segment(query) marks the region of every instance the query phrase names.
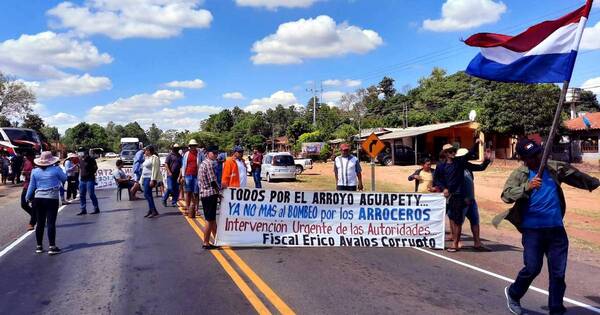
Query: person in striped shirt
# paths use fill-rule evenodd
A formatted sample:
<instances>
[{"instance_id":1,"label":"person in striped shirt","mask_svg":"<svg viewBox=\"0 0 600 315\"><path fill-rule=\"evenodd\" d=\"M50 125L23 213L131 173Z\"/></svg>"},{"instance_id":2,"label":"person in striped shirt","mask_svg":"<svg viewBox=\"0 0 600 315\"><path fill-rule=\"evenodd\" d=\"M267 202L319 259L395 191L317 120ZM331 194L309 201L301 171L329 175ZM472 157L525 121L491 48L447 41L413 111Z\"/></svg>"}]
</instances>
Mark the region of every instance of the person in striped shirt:
<instances>
[{"instance_id":1,"label":"person in striped shirt","mask_svg":"<svg viewBox=\"0 0 600 315\"><path fill-rule=\"evenodd\" d=\"M220 190L214 168L214 161L216 161L219 151L218 147L214 146L209 146L206 151L207 152L206 159L200 164L198 172L198 182L200 199L203 207L204 216L208 224L204 232L204 239L203 248L208 249L216 248L210 242L211 233L216 238L216 214L217 206L220 194Z\"/></svg>"}]
</instances>

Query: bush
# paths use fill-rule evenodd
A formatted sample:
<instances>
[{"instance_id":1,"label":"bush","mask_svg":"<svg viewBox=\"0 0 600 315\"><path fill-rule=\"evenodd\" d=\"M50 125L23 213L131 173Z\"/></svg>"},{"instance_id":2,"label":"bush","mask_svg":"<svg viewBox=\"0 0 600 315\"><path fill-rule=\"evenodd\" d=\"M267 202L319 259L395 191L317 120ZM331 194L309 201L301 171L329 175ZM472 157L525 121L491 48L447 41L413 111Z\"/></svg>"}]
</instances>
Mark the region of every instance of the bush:
<instances>
[{"instance_id":1,"label":"bush","mask_svg":"<svg viewBox=\"0 0 600 315\"><path fill-rule=\"evenodd\" d=\"M328 162L327 161L331 156L331 151L328 144L324 144L319 155L319 159L324 162Z\"/></svg>"}]
</instances>

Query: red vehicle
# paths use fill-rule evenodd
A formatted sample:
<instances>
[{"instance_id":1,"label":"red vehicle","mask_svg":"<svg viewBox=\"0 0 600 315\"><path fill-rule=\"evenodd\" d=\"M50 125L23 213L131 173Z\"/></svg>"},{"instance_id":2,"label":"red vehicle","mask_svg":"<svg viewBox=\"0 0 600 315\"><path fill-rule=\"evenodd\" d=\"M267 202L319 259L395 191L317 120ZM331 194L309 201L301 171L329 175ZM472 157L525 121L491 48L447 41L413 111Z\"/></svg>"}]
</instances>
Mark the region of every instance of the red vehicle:
<instances>
[{"instance_id":1,"label":"red vehicle","mask_svg":"<svg viewBox=\"0 0 600 315\"><path fill-rule=\"evenodd\" d=\"M35 152L39 152L43 149L43 144L37 132L31 129L6 127L7 128L0 128L0 151L8 152L10 155L14 155L17 151L21 152L29 150L33 150Z\"/></svg>"}]
</instances>

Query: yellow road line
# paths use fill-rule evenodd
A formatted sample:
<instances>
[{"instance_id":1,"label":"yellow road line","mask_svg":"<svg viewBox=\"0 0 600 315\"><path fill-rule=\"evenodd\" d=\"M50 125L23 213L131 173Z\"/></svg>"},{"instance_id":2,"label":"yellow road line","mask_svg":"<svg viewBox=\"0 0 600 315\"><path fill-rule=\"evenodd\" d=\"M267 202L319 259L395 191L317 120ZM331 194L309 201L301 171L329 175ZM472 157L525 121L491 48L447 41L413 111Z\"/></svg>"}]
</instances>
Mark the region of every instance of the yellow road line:
<instances>
[{"instance_id":1,"label":"yellow road line","mask_svg":"<svg viewBox=\"0 0 600 315\"><path fill-rule=\"evenodd\" d=\"M226 259L219 251L211 250L210 252L216 259L238 287L246 298L256 310L258 314L272 314L264 304L240 276ZM186 220L200 238L200 239L204 240L203 232L200 229L194 222L191 218L185 217Z\"/></svg>"},{"instance_id":2,"label":"yellow road line","mask_svg":"<svg viewBox=\"0 0 600 315\"><path fill-rule=\"evenodd\" d=\"M229 247L221 247L225 252L237 265L275 307L280 313L285 314L296 314L255 272ZM196 219L202 226L206 225L205 221L201 217Z\"/></svg>"}]
</instances>

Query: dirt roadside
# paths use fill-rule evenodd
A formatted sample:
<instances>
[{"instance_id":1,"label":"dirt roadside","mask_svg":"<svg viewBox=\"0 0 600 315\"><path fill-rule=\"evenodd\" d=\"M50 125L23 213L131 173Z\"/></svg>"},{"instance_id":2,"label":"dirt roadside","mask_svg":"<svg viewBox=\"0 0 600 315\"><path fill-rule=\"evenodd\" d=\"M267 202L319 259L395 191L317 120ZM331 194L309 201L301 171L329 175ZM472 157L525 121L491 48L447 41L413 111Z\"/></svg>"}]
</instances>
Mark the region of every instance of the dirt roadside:
<instances>
[{"instance_id":1,"label":"dirt roadside","mask_svg":"<svg viewBox=\"0 0 600 315\"><path fill-rule=\"evenodd\" d=\"M570 257L575 260L589 263L600 266L600 194L596 191L592 193L563 185L568 207L564 222L570 238ZM509 223L505 220L497 230L491 224L491 219L497 214L509 208L500 198L503 186L510 173L518 164L512 161L504 162L493 163L485 172L475 173L475 191L480 210L481 222L481 234L484 239L509 245L520 247L520 233ZM335 190L333 171L332 163L315 163L313 169L305 171L296 182L277 182L271 187L299 190ZM407 180L408 176L414 172L416 166L393 166L389 167L375 166L376 180L376 191L413 191L414 183ZM370 169L369 165L363 165L363 175L366 190L370 190ZM466 223L463 229L466 246L470 246L471 231ZM600 173L589 167L582 168L592 176L600 177Z\"/></svg>"}]
</instances>

